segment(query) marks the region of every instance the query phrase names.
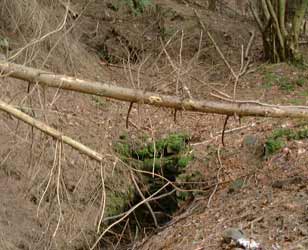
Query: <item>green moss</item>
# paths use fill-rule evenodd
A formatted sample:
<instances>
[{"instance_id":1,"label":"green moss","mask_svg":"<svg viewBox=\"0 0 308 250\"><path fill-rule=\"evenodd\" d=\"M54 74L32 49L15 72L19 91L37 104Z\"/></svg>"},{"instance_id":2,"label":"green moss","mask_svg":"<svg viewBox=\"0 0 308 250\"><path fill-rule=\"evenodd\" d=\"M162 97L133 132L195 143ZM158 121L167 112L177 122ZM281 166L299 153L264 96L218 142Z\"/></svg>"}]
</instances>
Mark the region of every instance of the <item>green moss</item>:
<instances>
[{"instance_id":1,"label":"green moss","mask_svg":"<svg viewBox=\"0 0 308 250\"><path fill-rule=\"evenodd\" d=\"M265 144L266 155L272 154L278 151L283 147L285 146L287 140L300 140L307 139L308 137L308 128L304 128L296 130L294 130L287 128L281 128L283 129L278 129L274 130L270 137L267 140Z\"/></svg>"},{"instance_id":2,"label":"green moss","mask_svg":"<svg viewBox=\"0 0 308 250\"><path fill-rule=\"evenodd\" d=\"M151 155L151 157L154 157L154 152L156 152L156 157L159 157L163 155L177 154L181 151L185 150L187 143L188 136L183 134L172 134L167 137L156 141L155 146L154 143L153 143L148 146L148 150Z\"/></svg>"},{"instance_id":3,"label":"green moss","mask_svg":"<svg viewBox=\"0 0 308 250\"><path fill-rule=\"evenodd\" d=\"M303 90L305 91L302 91L298 94L301 96L308 97L308 90Z\"/></svg>"},{"instance_id":4,"label":"green moss","mask_svg":"<svg viewBox=\"0 0 308 250\"><path fill-rule=\"evenodd\" d=\"M121 156L125 158L130 157L132 152L131 153L130 145L125 142L118 142L120 143L116 143L114 146L115 151L121 155Z\"/></svg>"},{"instance_id":5,"label":"green moss","mask_svg":"<svg viewBox=\"0 0 308 250\"><path fill-rule=\"evenodd\" d=\"M291 80L285 77L281 77L278 82L278 85L280 89L285 91L290 92L295 90L295 84L290 81Z\"/></svg>"},{"instance_id":6,"label":"green moss","mask_svg":"<svg viewBox=\"0 0 308 250\"><path fill-rule=\"evenodd\" d=\"M276 84L278 82L279 78L277 75L271 72L266 72L264 76L263 77L263 86L266 88L270 88Z\"/></svg>"},{"instance_id":7,"label":"green moss","mask_svg":"<svg viewBox=\"0 0 308 250\"><path fill-rule=\"evenodd\" d=\"M301 87L305 85L306 81L307 80L303 78L299 78L295 81L296 85L301 86Z\"/></svg>"},{"instance_id":8,"label":"green moss","mask_svg":"<svg viewBox=\"0 0 308 250\"><path fill-rule=\"evenodd\" d=\"M187 144L188 140L188 136L184 134L172 134L164 138L156 140L155 143L143 143L150 140L142 138L132 140L128 135L122 136L114 145L115 151L120 154L122 158L132 166L152 173L154 167L154 172L164 176L167 179L173 182L176 181L179 175L184 172L189 163L193 160L193 156L189 153L189 149ZM171 215L178 207L178 200L175 193L164 198L159 200L159 203L151 204L152 208L157 211L161 211L165 214ZM110 203L115 203L110 206L110 214L122 209L127 203L134 204L141 202L138 193L133 201L124 196L122 200L122 194L116 194L110 199ZM147 175L142 175L142 183L149 194L152 194L162 187L166 182L160 178ZM165 188L164 192L169 193L172 189ZM145 214L145 212L141 210L140 214ZM186 196L185 193L180 195ZM191 198L191 193L188 194Z\"/></svg>"},{"instance_id":9,"label":"green moss","mask_svg":"<svg viewBox=\"0 0 308 250\"><path fill-rule=\"evenodd\" d=\"M106 217L117 215L123 212L130 200L132 199L131 194L127 193L117 192L108 192L107 199L106 198L107 203L106 205L106 209L105 214L106 212Z\"/></svg>"},{"instance_id":10,"label":"green moss","mask_svg":"<svg viewBox=\"0 0 308 250\"><path fill-rule=\"evenodd\" d=\"M289 136L292 132L292 130L287 128L288 129L284 129L284 128L282 129L277 129L273 131L271 136L269 136L273 139L282 138L280 137L285 137Z\"/></svg>"},{"instance_id":11,"label":"green moss","mask_svg":"<svg viewBox=\"0 0 308 250\"><path fill-rule=\"evenodd\" d=\"M191 155L187 155L189 156L183 156L178 159L178 163L177 163L180 169L182 169L186 168L189 163L189 162L193 160L193 156Z\"/></svg>"},{"instance_id":12,"label":"green moss","mask_svg":"<svg viewBox=\"0 0 308 250\"><path fill-rule=\"evenodd\" d=\"M199 171L194 171L190 173L183 173L177 177L176 182L178 186L184 188L182 189L191 190L202 190L202 185L204 182L202 175ZM186 200L199 194L203 194L200 192L196 191L190 192L192 191L177 191L177 198L179 202L185 201Z\"/></svg>"},{"instance_id":13,"label":"green moss","mask_svg":"<svg viewBox=\"0 0 308 250\"><path fill-rule=\"evenodd\" d=\"M267 140L265 144L265 153L266 155L270 155L275 153L281 149L285 144L284 143L281 139L277 138L278 139L271 138Z\"/></svg>"},{"instance_id":14,"label":"green moss","mask_svg":"<svg viewBox=\"0 0 308 250\"><path fill-rule=\"evenodd\" d=\"M126 5L132 10L133 14L137 16L138 15L142 14L148 5L149 6L151 4L151 0L139 0L135 1L131 0L121 0L121 2L122 2Z\"/></svg>"},{"instance_id":15,"label":"green moss","mask_svg":"<svg viewBox=\"0 0 308 250\"><path fill-rule=\"evenodd\" d=\"M154 163L154 168L156 172L160 170L161 168L174 172L175 170L176 165L177 157L173 156L168 156L170 157L156 158L146 159L144 159L143 164L143 169L147 171L152 171L153 165Z\"/></svg>"},{"instance_id":16,"label":"green moss","mask_svg":"<svg viewBox=\"0 0 308 250\"><path fill-rule=\"evenodd\" d=\"M293 99L289 99L289 103L295 105L305 105L306 101L305 99L297 98L291 98Z\"/></svg>"},{"instance_id":17,"label":"green moss","mask_svg":"<svg viewBox=\"0 0 308 250\"><path fill-rule=\"evenodd\" d=\"M307 129L303 129L296 132L291 133L293 134L288 135L288 140L298 140L307 139L308 137L308 129L306 128Z\"/></svg>"},{"instance_id":18,"label":"green moss","mask_svg":"<svg viewBox=\"0 0 308 250\"><path fill-rule=\"evenodd\" d=\"M154 156L154 154L150 152L148 146L144 146L139 149L133 149L132 152L131 156L136 159L141 160L143 160L147 158L153 158Z\"/></svg>"},{"instance_id":19,"label":"green moss","mask_svg":"<svg viewBox=\"0 0 308 250\"><path fill-rule=\"evenodd\" d=\"M279 88L280 89L284 91L290 92L294 91L296 86L303 86L305 82L306 81L302 78L298 78L294 80L293 80L288 77L271 72L265 72L264 76L263 77L263 87L267 88L271 88L273 86L278 86Z\"/></svg>"},{"instance_id":20,"label":"green moss","mask_svg":"<svg viewBox=\"0 0 308 250\"><path fill-rule=\"evenodd\" d=\"M141 145L141 143L136 145L132 146L132 144L127 137L121 136L120 140L115 144L115 150L120 154L126 156L129 154L133 158L140 160L149 159L154 158L154 153L156 158L160 158L165 156L177 154L186 149L187 144L188 136L183 134L172 134L167 137L159 140L154 143L150 143L146 145Z\"/></svg>"}]
</instances>

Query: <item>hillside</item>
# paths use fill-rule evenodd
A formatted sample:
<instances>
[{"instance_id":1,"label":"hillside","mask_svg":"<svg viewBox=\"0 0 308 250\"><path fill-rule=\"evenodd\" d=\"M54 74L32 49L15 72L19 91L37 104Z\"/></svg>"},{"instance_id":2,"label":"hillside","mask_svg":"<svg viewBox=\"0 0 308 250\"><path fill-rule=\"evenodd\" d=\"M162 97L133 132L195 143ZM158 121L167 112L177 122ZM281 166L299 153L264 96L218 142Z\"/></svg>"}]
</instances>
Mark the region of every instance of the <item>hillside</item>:
<instances>
[{"instance_id":1,"label":"hillside","mask_svg":"<svg viewBox=\"0 0 308 250\"><path fill-rule=\"evenodd\" d=\"M243 230L246 236L258 242L263 249L308 249L308 125L306 119L247 117L230 117L226 123L226 116L194 112L179 111L147 105L122 102L107 98L43 86L34 80L26 82L2 74L0 99L28 115L43 122L103 155L103 160L98 162L57 140L25 124L7 113L0 112L0 197L2 204L0 211L0 249L25 249L126 249L145 250L192 249L245 249L222 241L226 228L237 228ZM253 102L294 106L308 106L308 69L283 63L272 65L263 61L262 39L251 16L237 11L232 1L220 1L217 12L210 12L205 1L156 0L140 9L130 6L124 1L75 0L69 5L64 1L44 0L22 1L0 1L2 13L0 20L0 47L7 61L56 73L109 84L198 100L248 100ZM234 77L217 51L217 46L239 78L235 85ZM240 59L253 33L255 38L247 58ZM216 48L206 32L202 31L199 22L203 22L217 44ZM305 55L308 47L303 43L301 49ZM162 197L155 198L155 192Z\"/></svg>"}]
</instances>

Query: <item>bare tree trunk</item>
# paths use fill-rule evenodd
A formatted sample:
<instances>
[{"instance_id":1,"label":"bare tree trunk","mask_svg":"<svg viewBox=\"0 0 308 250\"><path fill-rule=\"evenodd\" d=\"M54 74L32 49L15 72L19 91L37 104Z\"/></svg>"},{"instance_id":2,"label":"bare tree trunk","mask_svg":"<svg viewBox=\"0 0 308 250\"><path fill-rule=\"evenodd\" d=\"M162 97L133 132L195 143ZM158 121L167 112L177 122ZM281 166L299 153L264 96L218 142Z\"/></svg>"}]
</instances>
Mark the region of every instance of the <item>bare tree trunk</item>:
<instances>
[{"instance_id":1,"label":"bare tree trunk","mask_svg":"<svg viewBox=\"0 0 308 250\"><path fill-rule=\"evenodd\" d=\"M302 62L302 57L298 50L299 44L299 36L301 27L308 4L308 0L296 0L292 1L282 0L260 0L258 3L260 7L258 12L253 6L252 1L250 3L253 13L262 34L264 47L265 59L269 60L274 63L286 61L295 62Z\"/></svg>"},{"instance_id":2,"label":"bare tree trunk","mask_svg":"<svg viewBox=\"0 0 308 250\"><path fill-rule=\"evenodd\" d=\"M308 4L308 0L302 0L297 7L292 21L292 30L290 35L289 54L293 61L299 62L302 61L302 56L299 51L299 37L301 30L301 26L304 20L304 19Z\"/></svg>"},{"instance_id":3,"label":"bare tree trunk","mask_svg":"<svg viewBox=\"0 0 308 250\"><path fill-rule=\"evenodd\" d=\"M52 73L16 64L0 61L0 71L5 75L30 82L34 82L49 87L62 89L111 98L132 103L148 104L160 107L164 107L187 111L210 113L222 114L231 116L235 114L242 116L284 117L308 118L308 107L298 106L283 106L266 104L252 101L238 101L228 100L223 102L221 101L199 100L188 98L187 100L177 96L162 95L157 93L144 91L142 90L121 87L105 83L89 81L63 75L59 75Z\"/></svg>"}]
</instances>

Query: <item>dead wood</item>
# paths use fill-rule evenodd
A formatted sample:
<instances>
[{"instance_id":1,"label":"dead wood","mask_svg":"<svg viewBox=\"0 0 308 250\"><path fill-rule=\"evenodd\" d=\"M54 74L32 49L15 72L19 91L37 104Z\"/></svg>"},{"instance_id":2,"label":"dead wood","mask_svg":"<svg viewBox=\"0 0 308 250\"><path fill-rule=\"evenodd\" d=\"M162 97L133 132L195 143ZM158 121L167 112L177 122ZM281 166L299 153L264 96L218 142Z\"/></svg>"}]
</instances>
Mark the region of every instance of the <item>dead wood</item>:
<instances>
[{"instance_id":1,"label":"dead wood","mask_svg":"<svg viewBox=\"0 0 308 250\"><path fill-rule=\"evenodd\" d=\"M136 89L122 87L106 83L96 82L88 80L84 80L64 75L60 75L8 62L0 61L0 70L3 75L8 76L27 81L26 84L30 81L49 87L68 90L115 99L122 101L133 103L145 104L187 111L209 113L213 113L227 115L249 116L278 117L308 118L308 107L304 106L288 106L274 105L252 101L244 101L234 100L222 101L198 100L190 98L184 98L176 96L167 95Z\"/></svg>"},{"instance_id":2,"label":"dead wood","mask_svg":"<svg viewBox=\"0 0 308 250\"><path fill-rule=\"evenodd\" d=\"M103 156L101 155L97 152L91 149L77 141L65 135L59 131L36 119L28 115L8 104L0 100L0 110L1 110L30 125L49 135L58 140L59 140L77 150L81 153L86 155L95 160L100 162L103 160Z\"/></svg>"}]
</instances>

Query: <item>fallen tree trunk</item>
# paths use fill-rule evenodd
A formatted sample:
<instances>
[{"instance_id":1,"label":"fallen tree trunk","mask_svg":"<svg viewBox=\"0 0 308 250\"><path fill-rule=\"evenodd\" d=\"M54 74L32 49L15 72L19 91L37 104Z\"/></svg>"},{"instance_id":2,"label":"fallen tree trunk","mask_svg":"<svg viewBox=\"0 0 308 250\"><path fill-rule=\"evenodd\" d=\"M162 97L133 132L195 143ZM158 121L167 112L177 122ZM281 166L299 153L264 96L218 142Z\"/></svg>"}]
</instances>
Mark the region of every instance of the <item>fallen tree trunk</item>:
<instances>
[{"instance_id":1,"label":"fallen tree trunk","mask_svg":"<svg viewBox=\"0 0 308 250\"><path fill-rule=\"evenodd\" d=\"M64 75L57 74L3 61L0 61L0 69L1 73L11 77L44 85L50 87L68 90L115 99L132 103L148 104L160 107L165 107L180 110L228 115L249 116L279 117L308 118L308 107L298 106L287 106L273 105L249 101L212 101L206 100L184 99L180 97L160 94L141 90L121 87L106 83L96 82L88 80L84 80Z\"/></svg>"}]
</instances>

